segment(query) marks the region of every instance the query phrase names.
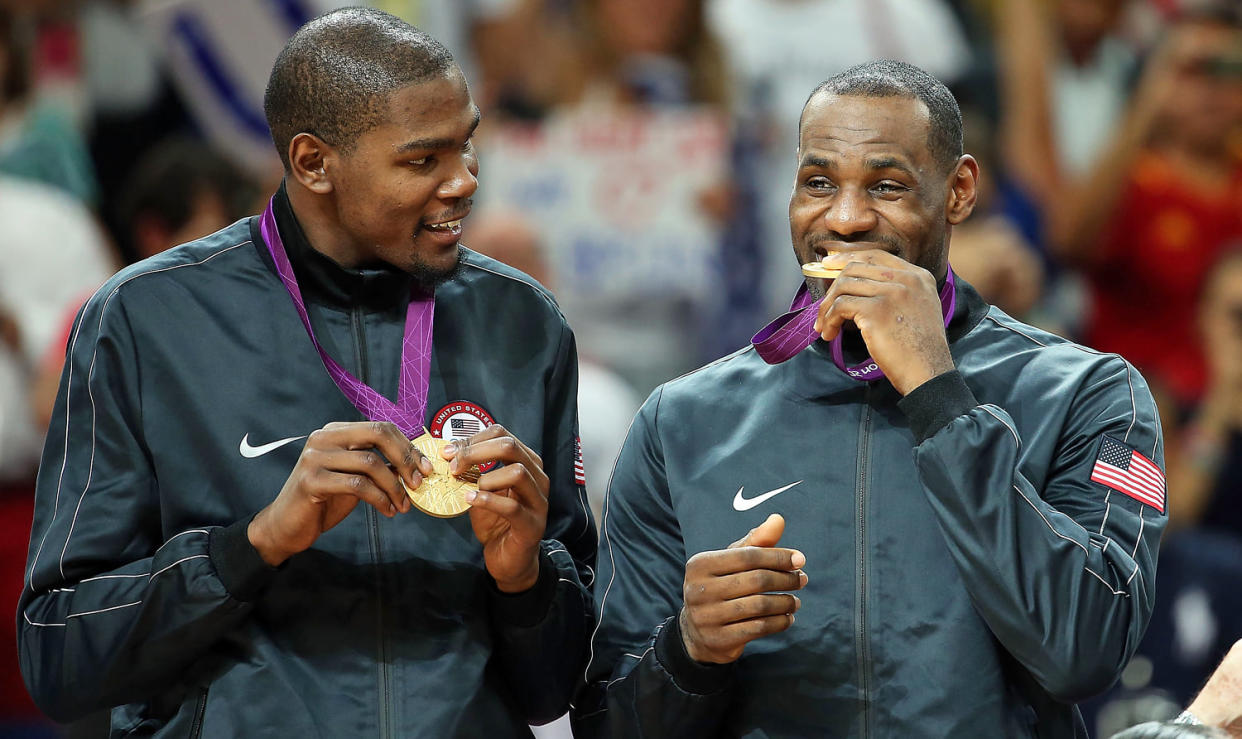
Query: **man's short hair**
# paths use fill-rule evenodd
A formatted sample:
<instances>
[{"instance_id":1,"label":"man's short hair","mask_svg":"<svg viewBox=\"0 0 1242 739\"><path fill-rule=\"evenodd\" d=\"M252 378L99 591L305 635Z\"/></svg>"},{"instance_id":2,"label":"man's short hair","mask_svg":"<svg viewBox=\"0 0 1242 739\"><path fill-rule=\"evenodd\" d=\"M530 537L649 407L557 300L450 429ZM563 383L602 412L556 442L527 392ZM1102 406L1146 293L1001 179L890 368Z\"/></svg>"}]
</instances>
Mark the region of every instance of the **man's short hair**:
<instances>
[{"instance_id":1,"label":"man's short hair","mask_svg":"<svg viewBox=\"0 0 1242 739\"><path fill-rule=\"evenodd\" d=\"M929 110L929 150L936 162L948 169L963 155L962 117L957 101L944 84L920 68L900 61L881 60L860 64L849 68L820 83L807 99L807 105L820 93L837 95L878 98L897 97L920 100Z\"/></svg>"},{"instance_id":2,"label":"man's short hair","mask_svg":"<svg viewBox=\"0 0 1242 739\"><path fill-rule=\"evenodd\" d=\"M359 136L385 121L388 95L398 89L445 75L456 66L451 53L431 36L394 16L376 9L351 7L335 10L314 18L296 31L275 61L264 97L264 109L271 135L286 170L291 166L288 157L289 142L299 133L312 133L342 151L349 151Z\"/></svg>"}]
</instances>

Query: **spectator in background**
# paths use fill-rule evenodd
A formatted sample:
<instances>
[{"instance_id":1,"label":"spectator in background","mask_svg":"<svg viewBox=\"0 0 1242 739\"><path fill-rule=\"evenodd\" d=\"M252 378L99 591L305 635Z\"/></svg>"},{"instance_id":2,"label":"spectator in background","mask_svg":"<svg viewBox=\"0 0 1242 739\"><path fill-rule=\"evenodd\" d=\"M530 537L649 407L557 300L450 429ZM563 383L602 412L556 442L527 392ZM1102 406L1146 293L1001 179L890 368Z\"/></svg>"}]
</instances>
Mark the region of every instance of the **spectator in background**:
<instances>
[{"instance_id":1,"label":"spectator in background","mask_svg":"<svg viewBox=\"0 0 1242 739\"><path fill-rule=\"evenodd\" d=\"M1137 56L1123 32L1128 10L1136 10L1130 0L1014 0L994 3L995 35L1000 108L999 145L1003 166L1002 207L1041 254L1049 275L1044 298L1031 318L1042 327L1067 336L1080 337L1086 309L1086 286L1077 271L1065 271L1049 252L1046 232L1064 209L1058 199L1071 184L1088 172L1108 145L1124 113Z\"/></svg>"},{"instance_id":2,"label":"spectator in background","mask_svg":"<svg viewBox=\"0 0 1242 739\"><path fill-rule=\"evenodd\" d=\"M1044 272L1035 250L1012 220L998 209L996 184L987 173L993 170L992 164L997 160L994 133L982 111L963 109L965 150L974 153L982 171L977 186L978 199L972 218L954 227L950 259L954 271L972 285L987 302L1020 319L1024 319L1036 305L1042 293Z\"/></svg>"},{"instance_id":3,"label":"spectator in background","mask_svg":"<svg viewBox=\"0 0 1242 739\"><path fill-rule=\"evenodd\" d=\"M1065 263L1083 268L1089 279L1093 304L1084 342L1103 351L1118 352L1137 365L1155 388L1163 389L1180 408L1194 404L1203 391L1207 373L1194 331L1197 296L1209 269L1228 245L1242 238L1242 167L1238 136L1242 126L1242 33L1236 5L1184 16L1170 31L1162 48L1150 60L1124 123L1108 153L1098 161L1092 172L1063 197L1050 235L1056 253Z\"/></svg>"},{"instance_id":4,"label":"spectator in background","mask_svg":"<svg viewBox=\"0 0 1242 739\"><path fill-rule=\"evenodd\" d=\"M1178 432L1179 443L1169 456L1169 476L1173 515L1170 520L1170 531L1200 526L1228 532L1242 540L1242 254L1241 250L1230 252L1211 269L1202 295L1199 316L1200 335L1208 372L1206 391L1192 420Z\"/></svg>"},{"instance_id":5,"label":"spectator in background","mask_svg":"<svg viewBox=\"0 0 1242 739\"><path fill-rule=\"evenodd\" d=\"M533 23L566 45L564 63L542 73L557 75L550 100L526 102L529 110L544 106L546 113L538 122L504 122L481 129L479 147L490 177L477 198L480 214L494 208L519 210L538 225L562 306L579 339L579 350L617 372L644 394L660 382L689 369L704 360L704 327L719 298L721 219L727 218L728 146L723 59L706 28L702 0L590 0L575 4L568 16L550 13Z\"/></svg>"},{"instance_id":6,"label":"spectator in background","mask_svg":"<svg viewBox=\"0 0 1242 739\"><path fill-rule=\"evenodd\" d=\"M597 525L602 519L603 502L612 468L623 443L630 424L642 401L633 388L622 378L584 353L580 353L578 387L579 430L588 497ZM537 231L528 219L516 211L494 211L473 217L466 227L465 238L475 250L522 271L555 293L555 286L543 255L544 251Z\"/></svg>"},{"instance_id":7,"label":"spectator in background","mask_svg":"<svg viewBox=\"0 0 1242 739\"><path fill-rule=\"evenodd\" d=\"M137 165L121 196L123 221L127 226L122 249L128 263L153 256L173 246L206 236L263 207L261 194L257 185L205 142L175 137L155 145ZM29 401L39 433L47 429L64 362L66 346L74 318L81 303L98 284L92 284L80 292L72 306L62 311L55 341L40 355Z\"/></svg>"},{"instance_id":8,"label":"spectator in background","mask_svg":"<svg viewBox=\"0 0 1242 739\"><path fill-rule=\"evenodd\" d=\"M258 185L206 142L186 137L172 137L151 148L135 168L120 197L122 220L129 227L122 246L133 261L155 255L174 245L198 239L262 208L264 204Z\"/></svg>"},{"instance_id":9,"label":"spectator in background","mask_svg":"<svg viewBox=\"0 0 1242 739\"><path fill-rule=\"evenodd\" d=\"M40 29L31 13L19 15L0 5L0 173L44 183L62 190L85 204L94 206L98 193L94 167L80 129L72 98L68 98L53 84L45 84L43 94L33 88L33 65L38 61L40 76L49 77L48 69L57 70L65 49L63 27L56 26Z\"/></svg>"}]
</instances>

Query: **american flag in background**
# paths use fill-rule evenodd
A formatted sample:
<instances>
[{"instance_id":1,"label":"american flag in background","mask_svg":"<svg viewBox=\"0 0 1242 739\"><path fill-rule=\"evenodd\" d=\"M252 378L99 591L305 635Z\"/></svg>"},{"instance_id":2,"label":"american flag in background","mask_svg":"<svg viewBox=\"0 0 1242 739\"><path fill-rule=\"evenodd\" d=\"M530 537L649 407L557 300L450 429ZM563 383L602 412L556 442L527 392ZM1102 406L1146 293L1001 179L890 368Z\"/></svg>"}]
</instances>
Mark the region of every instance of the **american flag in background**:
<instances>
[{"instance_id":1,"label":"american flag in background","mask_svg":"<svg viewBox=\"0 0 1242 739\"><path fill-rule=\"evenodd\" d=\"M1165 508L1166 486L1164 474L1156 464L1131 447L1108 436L1104 436L1092 472L1090 479L1127 495L1164 513Z\"/></svg>"},{"instance_id":2,"label":"american flag in background","mask_svg":"<svg viewBox=\"0 0 1242 739\"><path fill-rule=\"evenodd\" d=\"M586 482L581 450L581 444L580 437L575 437L574 470L574 476L576 484L585 486Z\"/></svg>"}]
</instances>

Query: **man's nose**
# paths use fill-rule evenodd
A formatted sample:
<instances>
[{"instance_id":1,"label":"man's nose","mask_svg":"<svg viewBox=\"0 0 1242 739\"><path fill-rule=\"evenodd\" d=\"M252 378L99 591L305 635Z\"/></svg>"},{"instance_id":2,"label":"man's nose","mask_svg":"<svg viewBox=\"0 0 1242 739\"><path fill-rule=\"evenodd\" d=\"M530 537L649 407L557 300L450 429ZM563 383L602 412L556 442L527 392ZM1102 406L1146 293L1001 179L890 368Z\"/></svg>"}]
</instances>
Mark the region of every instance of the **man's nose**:
<instances>
[{"instance_id":1,"label":"man's nose","mask_svg":"<svg viewBox=\"0 0 1242 739\"><path fill-rule=\"evenodd\" d=\"M876 224L876 215L867 202L865 194L854 188L843 188L838 194L825 215L828 228L844 237L861 234L870 231Z\"/></svg>"},{"instance_id":2,"label":"man's nose","mask_svg":"<svg viewBox=\"0 0 1242 739\"><path fill-rule=\"evenodd\" d=\"M477 159L472 151L464 153L456 159L456 164L453 169L441 184L438 194L442 200L456 200L468 198L474 194L477 189L478 183L477 177L478 169Z\"/></svg>"}]
</instances>

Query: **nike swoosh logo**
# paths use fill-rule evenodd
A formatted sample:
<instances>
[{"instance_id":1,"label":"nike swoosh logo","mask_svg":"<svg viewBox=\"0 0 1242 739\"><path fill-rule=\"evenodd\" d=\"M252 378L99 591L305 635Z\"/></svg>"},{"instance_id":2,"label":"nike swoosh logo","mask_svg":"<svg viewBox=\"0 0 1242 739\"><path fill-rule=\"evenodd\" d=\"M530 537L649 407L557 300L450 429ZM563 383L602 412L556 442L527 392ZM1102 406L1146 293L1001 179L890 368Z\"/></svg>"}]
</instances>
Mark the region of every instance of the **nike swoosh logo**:
<instances>
[{"instance_id":1,"label":"nike swoosh logo","mask_svg":"<svg viewBox=\"0 0 1242 739\"><path fill-rule=\"evenodd\" d=\"M294 441L306 438L306 435L286 438L258 446L251 446L248 440L248 432L242 439L239 447L239 451L242 456L246 458L253 458L261 456Z\"/></svg>"},{"instance_id":2,"label":"nike swoosh logo","mask_svg":"<svg viewBox=\"0 0 1242 739\"><path fill-rule=\"evenodd\" d=\"M746 498L742 495L744 487L739 488L733 500L733 506L736 511L747 511L784 492L801 483L802 481L797 482L775 489L752 498Z\"/></svg>"}]
</instances>

